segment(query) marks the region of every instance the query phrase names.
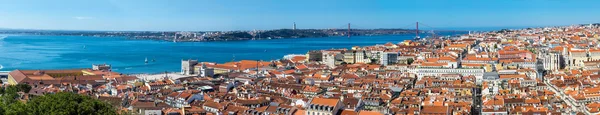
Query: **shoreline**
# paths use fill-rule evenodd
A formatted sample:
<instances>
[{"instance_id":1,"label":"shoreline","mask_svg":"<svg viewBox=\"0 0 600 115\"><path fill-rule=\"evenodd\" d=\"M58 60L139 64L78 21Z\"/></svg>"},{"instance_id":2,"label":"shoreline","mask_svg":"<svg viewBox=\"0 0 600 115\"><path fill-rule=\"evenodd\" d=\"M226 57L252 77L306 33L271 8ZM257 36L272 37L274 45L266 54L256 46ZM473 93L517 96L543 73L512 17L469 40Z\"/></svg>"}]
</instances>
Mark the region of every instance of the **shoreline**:
<instances>
[{"instance_id":1,"label":"shoreline","mask_svg":"<svg viewBox=\"0 0 600 115\"><path fill-rule=\"evenodd\" d=\"M45 30L0 30L0 35L4 34L11 35L25 35L48 36L75 36L98 37L110 37L123 38L133 40L151 40L162 41L185 42L216 42L239 41L261 40L282 39L318 38L351 36L374 36L397 35L415 34L416 30L395 28L380 28L376 29L354 29L349 33L344 29L280 29L266 30L244 31L67 31ZM463 30L437 30L437 32L467 32ZM425 33L432 30L423 30L419 33Z\"/></svg>"},{"instance_id":2,"label":"shoreline","mask_svg":"<svg viewBox=\"0 0 600 115\"><path fill-rule=\"evenodd\" d=\"M57 36L78 37L84 37L105 38L116 38L130 40L146 40L151 41L168 42L172 42L172 41L165 39L143 39L135 38L124 36L88 36L68 35L49 35L29 34L0 34L6 36L5 38L11 36L24 36L22 35L31 36ZM258 39L251 39L231 40L220 40L200 41L195 41L191 40L179 41L173 42L175 43L179 42L184 43L205 42L231 42L252 41L263 41L268 40L289 39L295 39L316 38L326 38L339 37L344 38L347 36L327 36L323 37L307 37L287 38L276 38L268 39L264 38ZM376 36L387 36L406 35L410 35L415 33L404 33L402 34L383 34L365 35L361 35L351 36L353 37L357 37ZM466 32L464 31L456 31L459 32ZM461 34L456 34L456 35L460 35ZM424 34L422 35L426 35L428 34ZM454 36L456 36L455 35L451 35Z\"/></svg>"},{"instance_id":3,"label":"shoreline","mask_svg":"<svg viewBox=\"0 0 600 115\"><path fill-rule=\"evenodd\" d=\"M347 37L345 36L327 36L323 37L307 37L289 38L277 38L267 39L263 38L259 39L251 39L233 40L220 40L202 41L175 41L178 42L186 43L191 42L233 42L250 41L263 41L270 40L287 39L297 39L314 38L323 38L340 37ZM405 34L386 34L370 35L366 35L352 36L355 37L374 36L386 36L403 35L411 35L411 33L407 33ZM154 41L169 42L173 42L168 40L152 39L142 39L130 38L126 38L124 39L135 40L149 40Z\"/></svg>"}]
</instances>

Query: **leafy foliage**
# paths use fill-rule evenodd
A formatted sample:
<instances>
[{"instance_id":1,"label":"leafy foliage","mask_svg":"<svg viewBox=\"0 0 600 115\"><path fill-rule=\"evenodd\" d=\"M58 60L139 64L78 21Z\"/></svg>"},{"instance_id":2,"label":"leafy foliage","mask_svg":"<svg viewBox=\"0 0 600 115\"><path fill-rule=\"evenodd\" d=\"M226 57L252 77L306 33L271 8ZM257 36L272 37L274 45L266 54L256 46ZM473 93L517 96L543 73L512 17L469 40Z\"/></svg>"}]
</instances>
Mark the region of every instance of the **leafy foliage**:
<instances>
[{"instance_id":1,"label":"leafy foliage","mask_svg":"<svg viewBox=\"0 0 600 115\"><path fill-rule=\"evenodd\" d=\"M407 60L407 64L410 65L414 62L414 59L412 58L408 58Z\"/></svg>"},{"instance_id":2,"label":"leafy foliage","mask_svg":"<svg viewBox=\"0 0 600 115\"><path fill-rule=\"evenodd\" d=\"M19 91L28 92L33 88L29 85L25 84L17 84L16 87L18 90Z\"/></svg>"},{"instance_id":3,"label":"leafy foliage","mask_svg":"<svg viewBox=\"0 0 600 115\"><path fill-rule=\"evenodd\" d=\"M58 93L56 94L51 94L35 98L31 100L27 103L27 108L30 108L29 112L33 114L85 114L90 115L94 114L101 115L106 115L117 114L113 108L110 104L95 100L87 96L84 96L72 93Z\"/></svg>"},{"instance_id":4,"label":"leafy foliage","mask_svg":"<svg viewBox=\"0 0 600 115\"><path fill-rule=\"evenodd\" d=\"M18 101L19 94L16 92L27 92L32 88L28 85L24 84L18 84L20 85L8 86L0 89L0 94L3 96L0 96L0 114L11 115L40 115L44 114L53 115L74 115L78 114L93 115L113 115L117 114L116 110L110 104L91 98L91 97L68 92L64 92L53 94L47 94L43 96L36 97L32 97L32 99L26 102Z\"/></svg>"}]
</instances>

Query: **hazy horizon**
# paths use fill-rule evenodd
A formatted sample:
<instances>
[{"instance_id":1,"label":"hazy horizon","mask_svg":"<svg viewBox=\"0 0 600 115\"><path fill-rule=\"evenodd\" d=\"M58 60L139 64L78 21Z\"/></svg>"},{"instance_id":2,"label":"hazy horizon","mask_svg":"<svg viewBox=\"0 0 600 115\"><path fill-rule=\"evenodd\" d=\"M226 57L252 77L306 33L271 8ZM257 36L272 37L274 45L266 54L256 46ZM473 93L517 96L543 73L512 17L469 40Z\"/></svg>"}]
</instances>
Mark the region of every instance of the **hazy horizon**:
<instances>
[{"instance_id":1,"label":"hazy horizon","mask_svg":"<svg viewBox=\"0 0 600 115\"><path fill-rule=\"evenodd\" d=\"M29 31L27 30L36 31L88 31L93 32L91 31L108 32L112 31L119 32L117 31L130 32L176 32L180 31L197 32L205 32L226 31L253 31L251 30L88 30L82 29L78 30L58 29L41 29L19 28L6 28L0 27L0 30L18 30ZM531 28L548 27L567 26L571 26L569 25L548 25L546 26L517 26L495 27L447 27L431 29L425 29L421 28L420 30L428 31L429 30L450 31L454 30L455 31L495 31L503 29L520 29ZM405 29L412 30L415 28L355 28L358 29ZM288 29L292 29L290 28L275 28L273 29L263 29L266 30L271 30ZM326 28L299 28L302 29L328 29ZM592 23L582 23L585 24L594 24ZM573 25L577 25L575 24L570 24Z\"/></svg>"},{"instance_id":2,"label":"hazy horizon","mask_svg":"<svg viewBox=\"0 0 600 115\"><path fill-rule=\"evenodd\" d=\"M452 1L438 0L416 1L394 1L390 0L376 1L344 1L340 0L326 1L311 0L301 1L268 1L260 2L239 0L225 1L202 1L188 0L174 1L140 0L123 1L115 0L82 1L72 0L51 1L29 0L13 1L3 0L0 9L0 28L13 29L58 30L107 31L207 31L266 30L292 28L294 21L299 29L313 29L344 28L348 23L352 23L352 27L360 29L393 28L414 29L414 23L418 21L429 26L420 26L423 30L436 29L502 28L525 27L561 26L576 24L596 23L600 16L593 15L595 11L599 11L600 7L595 7L600 1L589 0L579 1L532 0L524 1L480 1L468 0Z\"/></svg>"}]
</instances>

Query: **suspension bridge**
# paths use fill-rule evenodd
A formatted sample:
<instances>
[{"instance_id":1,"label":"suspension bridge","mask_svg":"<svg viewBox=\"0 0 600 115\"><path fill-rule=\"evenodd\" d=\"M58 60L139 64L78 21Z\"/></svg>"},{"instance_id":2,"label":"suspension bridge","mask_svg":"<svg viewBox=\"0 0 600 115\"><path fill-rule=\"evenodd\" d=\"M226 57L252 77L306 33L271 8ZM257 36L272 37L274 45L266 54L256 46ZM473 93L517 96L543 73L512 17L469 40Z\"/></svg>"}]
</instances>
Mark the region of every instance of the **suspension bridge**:
<instances>
[{"instance_id":1,"label":"suspension bridge","mask_svg":"<svg viewBox=\"0 0 600 115\"><path fill-rule=\"evenodd\" d=\"M420 22L414 22L416 23L412 23L396 28L368 28L355 24L349 23L335 27L336 28L329 28L329 30L334 32L337 35L344 36L348 36L346 37L351 38L353 36L361 35L365 35L365 31L373 31L377 30L378 32L375 33L390 34L415 34L415 39L420 39L425 37L430 38L437 38L440 36L434 32L453 32L449 35L455 36L453 35L458 35L455 30L448 30L440 29L424 23ZM294 26L295 28L295 23Z\"/></svg>"}]
</instances>

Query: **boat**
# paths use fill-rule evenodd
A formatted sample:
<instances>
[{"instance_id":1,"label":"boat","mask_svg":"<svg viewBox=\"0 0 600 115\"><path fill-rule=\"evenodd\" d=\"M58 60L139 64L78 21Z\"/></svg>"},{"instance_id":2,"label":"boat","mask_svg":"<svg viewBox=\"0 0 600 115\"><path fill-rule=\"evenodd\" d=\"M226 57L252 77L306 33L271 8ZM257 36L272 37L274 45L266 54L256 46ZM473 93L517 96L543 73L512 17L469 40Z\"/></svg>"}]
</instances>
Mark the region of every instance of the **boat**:
<instances>
[{"instance_id":1,"label":"boat","mask_svg":"<svg viewBox=\"0 0 600 115\"><path fill-rule=\"evenodd\" d=\"M148 62L147 56L145 59L145 63L149 63Z\"/></svg>"},{"instance_id":2,"label":"boat","mask_svg":"<svg viewBox=\"0 0 600 115\"><path fill-rule=\"evenodd\" d=\"M85 46L84 44L83 49L86 49L86 45Z\"/></svg>"},{"instance_id":3,"label":"boat","mask_svg":"<svg viewBox=\"0 0 600 115\"><path fill-rule=\"evenodd\" d=\"M0 65L0 70L4 68L2 67L4 66Z\"/></svg>"},{"instance_id":4,"label":"boat","mask_svg":"<svg viewBox=\"0 0 600 115\"><path fill-rule=\"evenodd\" d=\"M417 36L413 39L415 40L419 40L422 39L418 36Z\"/></svg>"}]
</instances>

